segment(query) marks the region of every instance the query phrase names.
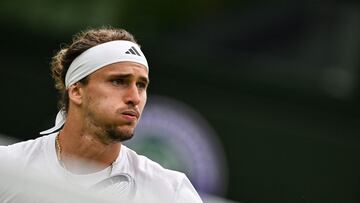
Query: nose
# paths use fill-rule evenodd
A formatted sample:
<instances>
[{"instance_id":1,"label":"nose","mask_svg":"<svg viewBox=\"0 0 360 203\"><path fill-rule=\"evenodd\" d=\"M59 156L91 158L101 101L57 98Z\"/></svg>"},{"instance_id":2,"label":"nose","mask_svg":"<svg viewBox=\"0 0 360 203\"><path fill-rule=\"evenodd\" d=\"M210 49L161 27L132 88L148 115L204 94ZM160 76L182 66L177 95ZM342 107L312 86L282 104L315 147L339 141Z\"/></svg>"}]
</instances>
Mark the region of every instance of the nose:
<instances>
[{"instance_id":1,"label":"nose","mask_svg":"<svg viewBox=\"0 0 360 203\"><path fill-rule=\"evenodd\" d=\"M141 100L139 91L136 85L137 84L133 84L129 86L126 92L125 99L125 103L129 105L135 106L139 104Z\"/></svg>"}]
</instances>

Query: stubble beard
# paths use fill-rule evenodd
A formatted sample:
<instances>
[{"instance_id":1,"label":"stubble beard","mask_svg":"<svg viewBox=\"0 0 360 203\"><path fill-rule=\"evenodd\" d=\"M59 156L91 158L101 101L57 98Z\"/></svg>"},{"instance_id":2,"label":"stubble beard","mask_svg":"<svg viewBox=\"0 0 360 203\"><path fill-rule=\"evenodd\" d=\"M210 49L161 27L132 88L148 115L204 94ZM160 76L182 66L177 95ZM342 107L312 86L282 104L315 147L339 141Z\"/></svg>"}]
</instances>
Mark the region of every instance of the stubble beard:
<instances>
[{"instance_id":1,"label":"stubble beard","mask_svg":"<svg viewBox=\"0 0 360 203\"><path fill-rule=\"evenodd\" d=\"M113 126L105 129L105 132L103 136L107 137L110 140L114 142L123 142L132 138L134 134L133 130L132 132L131 132L124 130L117 129L115 126Z\"/></svg>"},{"instance_id":2,"label":"stubble beard","mask_svg":"<svg viewBox=\"0 0 360 203\"><path fill-rule=\"evenodd\" d=\"M90 130L95 136L99 141L105 144L117 143L118 142L123 142L132 138L134 134L134 130L126 129L128 128L122 129L120 127L116 125L112 124L105 124L100 121L97 121L97 120L94 114L90 111L88 111L86 117L85 116L87 129L91 129Z\"/></svg>"}]
</instances>

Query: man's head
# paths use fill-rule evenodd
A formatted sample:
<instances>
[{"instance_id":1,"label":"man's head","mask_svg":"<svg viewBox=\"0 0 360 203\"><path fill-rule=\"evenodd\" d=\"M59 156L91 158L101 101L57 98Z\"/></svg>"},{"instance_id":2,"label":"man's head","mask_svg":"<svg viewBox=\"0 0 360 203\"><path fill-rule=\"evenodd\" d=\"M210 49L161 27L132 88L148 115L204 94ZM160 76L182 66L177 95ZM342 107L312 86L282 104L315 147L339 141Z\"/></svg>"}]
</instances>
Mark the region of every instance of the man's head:
<instances>
[{"instance_id":1,"label":"man's head","mask_svg":"<svg viewBox=\"0 0 360 203\"><path fill-rule=\"evenodd\" d=\"M108 143L112 141L122 141L131 138L132 134L146 102L146 90L148 83L148 71L146 59L138 48L133 36L125 30L103 28L83 32L75 36L71 44L61 50L53 58L52 63L52 74L55 81L55 86L59 91L61 95L61 99L59 103L60 108L67 114L67 117L75 117L81 121L81 130L95 134L102 141ZM85 77L79 77L79 75L85 75Z\"/></svg>"},{"instance_id":2,"label":"man's head","mask_svg":"<svg viewBox=\"0 0 360 203\"><path fill-rule=\"evenodd\" d=\"M52 58L51 65L52 76L55 82L55 87L59 92L61 97L58 104L60 109L64 109L66 113L68 110L69 101L67 91L65 85L65 78L67 71L74 59L87 50L97 45L111 41L118 40L125 40L137 43L132 34L122 29L103 28L99 29L92 29L79 33L72 38L72 43L65 46ZM87 77L80 82L86 83Z\"/></svg>"}]
</instances>

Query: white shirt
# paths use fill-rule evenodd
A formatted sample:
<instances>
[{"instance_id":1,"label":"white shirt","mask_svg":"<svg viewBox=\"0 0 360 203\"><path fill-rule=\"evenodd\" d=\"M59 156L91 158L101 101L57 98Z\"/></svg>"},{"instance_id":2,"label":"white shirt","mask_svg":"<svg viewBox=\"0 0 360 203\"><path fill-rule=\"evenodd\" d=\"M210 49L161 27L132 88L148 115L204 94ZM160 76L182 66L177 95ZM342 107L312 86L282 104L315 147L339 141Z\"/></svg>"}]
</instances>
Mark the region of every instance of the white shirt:
<instances>
[{"instance_id":1,"label":"white shirt","mask_svg":"<svg viewBox=\"0 0 360 203\"><path fill-rule=\"evenodd\" d=\"M154 162L144 156L139 155L122 144L119 155L113 165L101 171L95 173L84 175L77 175L68 171L61 166L57 158L55 148L55 140L57 132L43 137L7 146L0 146L0 157L8 157L20 163L24 168L31 167L44 172L46 176L68 182L69 183L103 192L107 195L111 194L115 197L119 196L120 199L125 197L135 202L197 203L202 203L201 199L187 177L182 173L175 171L166 169Z\"/></svg>"}]
</instances>

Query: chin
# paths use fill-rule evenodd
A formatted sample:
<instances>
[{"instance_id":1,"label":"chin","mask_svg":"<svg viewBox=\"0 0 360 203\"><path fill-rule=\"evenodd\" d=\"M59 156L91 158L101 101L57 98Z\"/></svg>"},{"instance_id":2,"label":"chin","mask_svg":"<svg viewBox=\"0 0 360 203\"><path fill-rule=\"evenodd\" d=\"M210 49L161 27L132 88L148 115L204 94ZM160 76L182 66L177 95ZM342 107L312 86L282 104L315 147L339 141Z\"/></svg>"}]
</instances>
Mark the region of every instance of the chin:
<instances>
[{"instance_id":1,"label":"chin","mask_svg":"<svg viewBox=\"0 0 360 203\"><path fill-rule=\"evenodd\" d=\"M127 128L116 128L114 129L109 129L107 132L107 134L110 139L110 140L118 142L122 142L128 140L132 138L134 134L134 130L132 127L131 129Z\"/></svg>"}]
</instances>

